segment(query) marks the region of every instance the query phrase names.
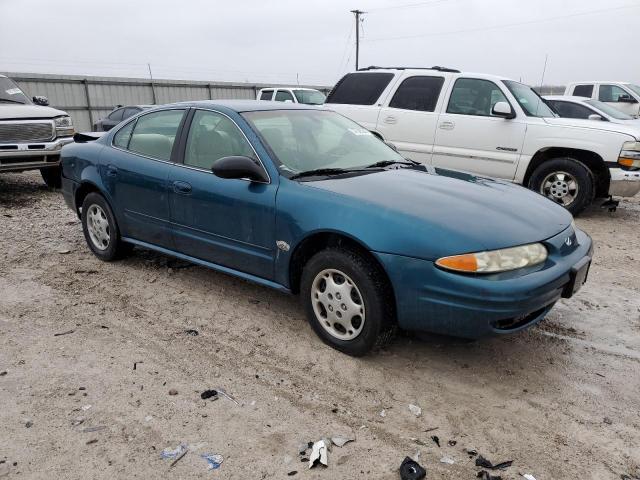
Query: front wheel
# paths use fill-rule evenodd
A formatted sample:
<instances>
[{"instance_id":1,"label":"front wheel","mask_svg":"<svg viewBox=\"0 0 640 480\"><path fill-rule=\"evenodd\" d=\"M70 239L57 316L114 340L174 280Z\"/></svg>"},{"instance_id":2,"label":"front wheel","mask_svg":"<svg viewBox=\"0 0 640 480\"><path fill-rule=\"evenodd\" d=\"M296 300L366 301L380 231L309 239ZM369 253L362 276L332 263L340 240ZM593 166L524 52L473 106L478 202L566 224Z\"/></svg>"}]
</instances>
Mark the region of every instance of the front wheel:
<instances>
[{"instance_id":1,"label":"front wheel","mask_svg":"<svg viewBox=\"0 0 640 480\"><path fill-rule=\"evenodd\" d=\"M362 356L374 348L388 342L393 336L395 323L392 290L381 269L361 253L343 248L331 248L322 251L313 256L304 267L301 282L301 297L309 322L316 333L325 343L342 352L354 356Z\"/></svg>"},{"instance_id":2,"label":"front wheel","mask_svg":"<svg viewBox=\"0 0 640 480\"><path fill-rule=\"evenodd\" d=\"M534 170L529 182L529 188L543 195L561 205L574 215L578 215L593 201L595 193L594 179L591 171L582 163L571 158L556 158L544 162Z\"/></svg>"},{"instance_id":3,"label":"front wheel","mask_svg":"<svg viewBox=\"0 0 640 480\"><path fill-rule=\"evenodd\" d=\"M60 166L56 166L52 167L48 167L40 169L41 176L48 187L54 189L60 189L62 185L62 170Z\"/></svg>"}]
</instances>

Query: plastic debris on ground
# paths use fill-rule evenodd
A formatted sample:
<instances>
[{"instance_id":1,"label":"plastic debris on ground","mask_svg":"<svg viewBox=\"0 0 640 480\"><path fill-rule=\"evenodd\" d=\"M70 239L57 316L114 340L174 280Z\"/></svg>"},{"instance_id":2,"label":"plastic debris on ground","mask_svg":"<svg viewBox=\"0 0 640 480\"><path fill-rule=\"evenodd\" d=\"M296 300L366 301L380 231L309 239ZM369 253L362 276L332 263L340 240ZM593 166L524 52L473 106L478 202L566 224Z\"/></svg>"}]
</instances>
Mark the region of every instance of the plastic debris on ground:
<instances>
[{"instance_id":1,"label":"plastic debris on ground","mask_svg":"<svg viewBox=\"0 0 640 480\"><path fill-rule=\"evenodd\" d=\"M409 410L417 417L421 416L422 410L420 407L412 404L409 404Z\"/></svg>"},{"instance_id":2,"label":"plastic debris on ground","mask_svg":"<svg viewBox=\"0 0 640 480\"><path fill-rule=\"evenodd\" d=\"M455 460L450 457L446 456L445 456L440 459L441 464L442 463L449 464L454 464L455 462Z\"/></svg>"},{"instance_id":3,"label":"plastic debris on ground","mask_svg":"<svg viewBox=\"0 0 640 480\"><path fill-rule=\"evenodd\" d=\"M211 470L220 468L221 464L222 464L224 459L222 455L219 454L207 453L199 455L208 462L208 469Z\"/></svg>"},{"instance_id":4,"label":"plastic debris on ground","mask_svg":"<svg viewBox=\"0 0 640 480\"><path fill-rule=\"evenodd\" d=\"M341 447L350 442L352 442L356 439L351 438L336 436L330 438L333 444L339 447Z\"/></svg>"},{"instance_id":5,"label":"plastic debris on ground","mask_svg":"<svg viewBox=\"0 0 640 480\"><path fill-rule=\"evenodd\" d=\"M187 448L186 444L181 443L174 449L166 448L162 451L160 455L162 459L174 459L180 456L185 452L186 452Z\"/></svg>"},{"instance_id":6,"label":"plastic debris on ground","mask_svg":"<svg viewBox=\"0 0 640 480\"><path fill-rule=\"evenodd\" d=\"M319 463L325 466L328 466L328 451L330 447L326 440L322 439L314 443L311 448L312 449L311 454L309 458L309 469L313 468L313 467Z\"/></svg>"},{"instance_id":7,"label":"plastic debris on ground","mask_svg":"<svg viewBox=\"0 0 640 480\"><path fill-rule=\"evenodd\" d=\"M481 478L483 480L502 480L502 476L494 476L485 470L480 471L476 474L477 478Z\"/></svg>"},{"instance_id":8,"label":"plastic debris on ground","mask_svg":"<svg viewBox=\"0 0 640 480\"><path fill-rule=\"evenodd\" d=\"M426 470L420 465L409 457L405 457L400 467L400 474L401 480L418 480L422 479L426 477Z\"/></svg>"},{"instance_id":9,"label":"plastic debris on ground","mask_svg":"<svg viewBox=\"0 0 640 480\"><path fill-rule=\"evenodd\" d=\"M432 441L439 447L440 447L440 444L439 437L434 435L435 436L431 436Z\"/></svg>"},{"instance_id":10,"label":"plastic debris on ground","mask_svg":"<svg viewBox=\"0 0 640 480\"><path fill-rule=\"evenodd\" d=\"M220 388L217 389L218 394L223 396L233 402L237 405L239 406L240 405L238 401L224 390Z\"/></svg>"},{"instance_id":11,"label":"plastic debris on ground","mask_svg":"<svg viewBox=\"0 0 640 480\"><path fill-rule=\"evenodd\" d=\"M481 455L475 460L475 465L481 467L496 470L496 469L501 470L508 468L512 465L513 461L505 461L500 463L494 464L490 461Z\"/></svg>"},{"instance_id":12,"label":"plastic debris on ground","mask_svg":"<svg viewBox=\"0 0 640 480\"><path fill-rule=\"evenodd\" d=\"M522 474L522 477L526 479L527 480L536 480L536 479L533 475L529 474Z\"/></svg>"},{"instance_id":13,"label":"plastic debris on ground","mask_svg":"<svg viewBox=\"0 0 640 480\"><path fill-rule=\"evenodd\" d=\"M465 448L464 450L469 456L470 457L476 456L478 453L476 449L470 448Z\"/></svg>"},{"instance_id":14,"label":"plastic debris on ground","mask_svg":"<svg viewBox=\"0 0 640 480\"><path fill-rule=\"evenodd\" d=\"M386 411L383 409L379 414L380 417L385 417L386 415Z\"/></svg>"}]
</instances>

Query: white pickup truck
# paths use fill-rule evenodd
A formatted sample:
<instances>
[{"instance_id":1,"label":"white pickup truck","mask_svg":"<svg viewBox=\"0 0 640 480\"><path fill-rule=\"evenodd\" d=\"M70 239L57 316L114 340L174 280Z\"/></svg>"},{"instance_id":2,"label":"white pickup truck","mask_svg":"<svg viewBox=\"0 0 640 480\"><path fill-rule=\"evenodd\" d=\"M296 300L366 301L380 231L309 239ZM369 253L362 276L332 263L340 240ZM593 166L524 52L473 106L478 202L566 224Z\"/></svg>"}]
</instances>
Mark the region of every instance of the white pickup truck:
<instances>
[{"instance_id":1,"label":"white pickup truck","mask_svg":"<svg viewBox=\"0 0 640 480\"><path fill-rule=\"evenodd\" d=\"M492 75L461 72L447 68L415 69L370 67L347 75L339 81L328 96L325 107L343 114L394 146L406 156L426 164L505 179L524 185L560 203L575 215L581 211L597 197L633 196L640 191L640 129L612 123L559 118L532 88L515 81Z\"/></svg>"},{"instance_id":2,"label":"white pickup truck","mask_svg":"<svg viewBox=\"0 0 640 480\"><path fill-rule=\"evenodd\" d=\"M587 81L583 82L574 82L567 85L564 96L575 96L596 99L629 115L636 118L640 117L640 86L627 82L605 81Z\"/></svg>"},{"instance_id":3,"label":"white pickup truck","mask_svg":"<svg viewBox=\"0 0 640 480\"><path fill-rule=\"evenodd\" d=\"M73 141L74 130L71 118L63 111L48 107L48 101L45 97L35 96L31 101L10 78L0 74L0 172L14 172L39 169L46 184L52 188L60 188L61 184L60 153L63 146Z\"/></svg>"}]
</instances>

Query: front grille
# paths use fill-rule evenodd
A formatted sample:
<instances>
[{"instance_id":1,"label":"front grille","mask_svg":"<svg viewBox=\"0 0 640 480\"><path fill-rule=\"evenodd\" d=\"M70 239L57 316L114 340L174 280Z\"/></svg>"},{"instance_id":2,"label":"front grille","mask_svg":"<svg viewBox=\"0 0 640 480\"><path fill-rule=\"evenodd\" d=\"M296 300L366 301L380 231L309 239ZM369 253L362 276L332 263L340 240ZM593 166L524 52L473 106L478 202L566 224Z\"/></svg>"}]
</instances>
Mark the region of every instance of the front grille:
<instances>
[{"instance_id":1,"label":"front grille","mask_svg":"<svg viewBox=\"0 0 640 480\"><path fill-rule=\"evenodd\" d=\"M46 122L0 122L0 143L19 143L42 142L51 141L53 138L53 127L52 122Z\"/></svg>"}]
</instances>

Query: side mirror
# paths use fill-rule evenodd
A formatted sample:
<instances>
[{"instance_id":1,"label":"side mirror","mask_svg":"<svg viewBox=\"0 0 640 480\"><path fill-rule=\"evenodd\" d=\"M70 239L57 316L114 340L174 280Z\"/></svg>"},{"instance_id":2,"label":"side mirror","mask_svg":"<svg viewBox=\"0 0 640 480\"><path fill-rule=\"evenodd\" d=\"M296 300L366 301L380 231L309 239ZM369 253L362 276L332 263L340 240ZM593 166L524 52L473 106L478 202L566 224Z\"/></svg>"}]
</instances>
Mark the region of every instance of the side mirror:
<instances>
[{"instance_id":1,"label":"side mirror","mask_svg":"<svg viewBox=\"0 0 640 480\"><path fill-rule=\"evenodd\" d=\"M637 101L629 95L628 94L624 94L619 96L617 101L619 102L626 103L637 103Z\"/></svg>"},{"instance_id":2,"label":"side mirror","mask_svg":"<svg viewBox=\"0 0 640 480\"><path fill-rule=\"evenodd\" d=\"M253 182L265 183L269 183L269 179L263 167L257 160L244 156L227 156L219 159L214 162L211 169L216 176L227 179L248 179Z\"/></svg>"},{"instance_id":3,"label":"side mirror","mask_svg":"<svg viewBox=\"0 0 640 480\"><path fill-rule=\"evenodd\" d=\"M47 97L43 96L34 96L32 99L33 103L40 106L47 106L49 105L49 101Z\"/></svg>"},{"instance_id":4,"label":"side mirror","mask_svg":"<svg viewBox=\"0 0 640 480\"><path fill-rule=\"evenodd\" d=\"M588 120L594 120L605 121L605 117L604 119L601 115L595 114L591 114L588 116Z\"/></svg>"},{"instance_id":5,"label":"side mirror","mask_svg":"<svg viewBox=\"0 0 640 480\"><path fill-rule=\"evenodd\" d=\"M491 113L495 116L501 117L506 119L510 119L515 118L515 114L512 110L510 105L506 102L497 102L493 107Z\"/></svg>"}]
</instances>

